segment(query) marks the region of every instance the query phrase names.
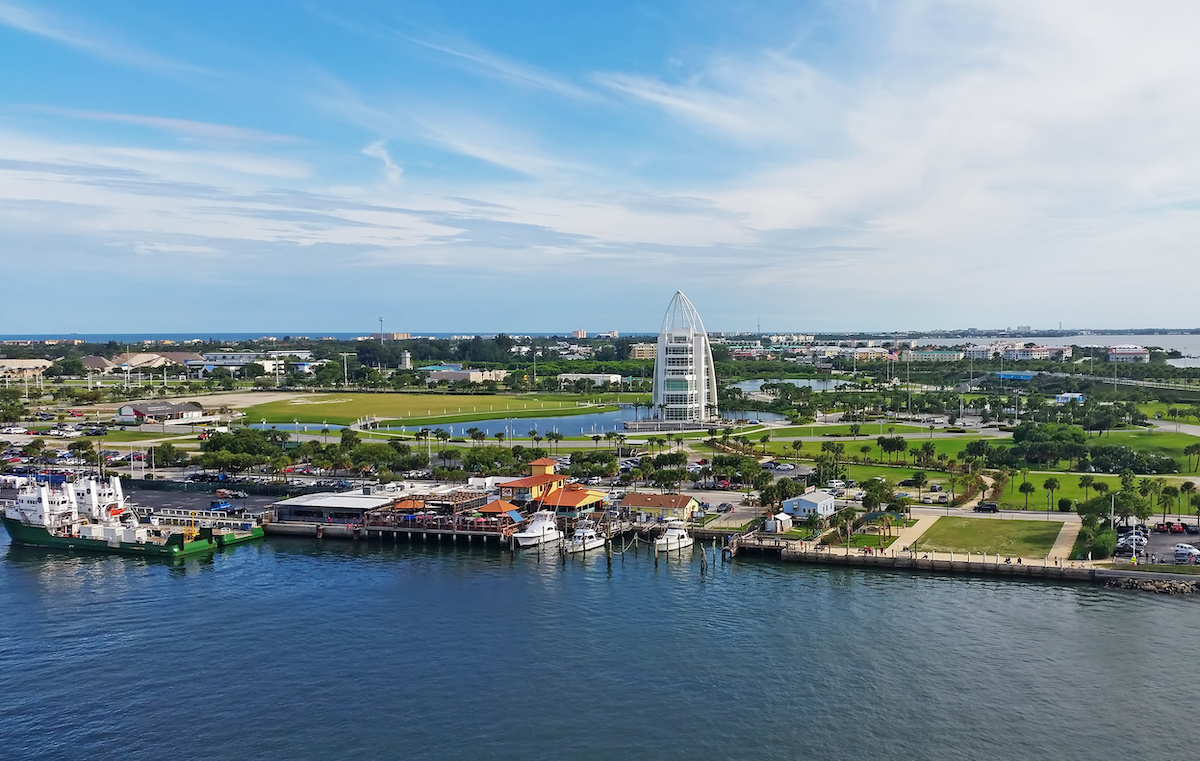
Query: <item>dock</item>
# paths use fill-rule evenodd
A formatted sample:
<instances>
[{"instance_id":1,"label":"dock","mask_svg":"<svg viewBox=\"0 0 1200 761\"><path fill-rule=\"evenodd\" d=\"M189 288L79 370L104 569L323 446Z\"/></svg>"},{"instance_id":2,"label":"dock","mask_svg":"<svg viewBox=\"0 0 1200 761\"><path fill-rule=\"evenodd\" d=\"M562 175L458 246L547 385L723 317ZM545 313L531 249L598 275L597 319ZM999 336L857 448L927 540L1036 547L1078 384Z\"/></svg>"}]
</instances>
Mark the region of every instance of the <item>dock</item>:
<instances>
[{"instance_id":1,"label":"dock","mask_svg":"<svg viewBox=\"0 0 1200 761\"><path fill-rule=\"evenodd\" d=\"M321 539L343 539L359 541L408 542L491 545L507 549L513 548L512 535L520 530L517 526L510 525L504 526L456 516L394 522L369 520L361 524L321 523L302 521L276 521L263 523L266 533L271 535L313 537ZM625 520L615 520L597 525L597 532L608 537L620 536L639 530L638 524ZM570 526L565 526L564 531L569 533Z\"/></svg>"}]
</instances>

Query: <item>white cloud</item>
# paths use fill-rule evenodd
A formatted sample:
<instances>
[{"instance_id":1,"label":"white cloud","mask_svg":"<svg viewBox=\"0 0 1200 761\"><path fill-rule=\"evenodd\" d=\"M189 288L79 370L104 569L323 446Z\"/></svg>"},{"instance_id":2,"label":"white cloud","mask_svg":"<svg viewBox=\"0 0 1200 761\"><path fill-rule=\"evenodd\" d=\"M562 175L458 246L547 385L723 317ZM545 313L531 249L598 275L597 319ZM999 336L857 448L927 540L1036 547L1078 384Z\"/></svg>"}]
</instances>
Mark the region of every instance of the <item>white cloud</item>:
<instances>
[{"instance_id":1,"label":"white cloud","mask_svg":"<svg viewBox=\"0 0 1200 761\"><path fill-rule=\"evenodd\" d=\"M203 69L140 49L126 41L92 30L82 29L79 24L41 11L34 11L6 0L0 0L0 24L68 46L102 59L154 71L204 73Z\"/></svg>"},{"instance_id":2,"label":"white cloud","mask_svg":"<svg viewBox=\"0 0 1200 761\"><path fill-rule=\"evenodd\" d=\"M463 64L471 71L515 85L547 91L560 96L578 100L596 100L598 95L549 72L496 54L466 42L436 42L432 40L401 35L403 39L430 50L447 55Z\"/></svg>"},{"instance_id":3,"label":"white cloud","mask_svg":"<svg viewBox=\"0 0 1200 761\"><path fill-rule=\"evenodd\" d=\"M94 111L39 105L26 106L25 110L52 115L84 120L117 123L147 127L183 137L215 142L242 142L299 143L304 141L294 136L229 125L200 121L147 115Z\"/></svg>"},{"instance_id":4,"label":"white cloud","mask_svg":"<svg viewBox=\"0 0 1200 761\"><path fill-rule=\"evenodd\" d=\"M362 153L367 156L380 159L383 163L384 167L386 181L390 184L395 184L400 181L403 171L401 167L395 164L387 150L385 140L377 140L366 147L362 149Z\"/></svg>"}]
</instances>

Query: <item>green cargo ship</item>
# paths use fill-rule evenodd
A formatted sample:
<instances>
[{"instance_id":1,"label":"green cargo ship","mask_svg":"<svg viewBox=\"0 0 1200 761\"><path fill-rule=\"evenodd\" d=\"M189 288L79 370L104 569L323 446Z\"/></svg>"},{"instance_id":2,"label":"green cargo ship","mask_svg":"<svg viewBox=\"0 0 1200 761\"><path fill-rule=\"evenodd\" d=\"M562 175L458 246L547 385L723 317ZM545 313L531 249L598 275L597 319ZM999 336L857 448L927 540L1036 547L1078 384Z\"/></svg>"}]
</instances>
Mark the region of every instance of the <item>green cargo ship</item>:
<instances>
[{"instance_id":1,"label":"green cargo ship","mask_svg":"<svg viewBox=\"0 0 1200 761\"><path fill-rule=\"evenodd\" d=\"M5 516L2 520L13 544L49 549L84 552L94 552L177 558L213 550L233 543L226 540L217 540L211 528L201 528L195 538L189 540L183 532L172 532L164 535L151 529L142 529L143 535L133 534L128 537L134 541L122 541L122 535L116 535L111 539L103 539L53 532L45 527L30 524Z\"/></svg>"},{"instance_id":2,"label":"green cargo ship","mask_svg":"<svg viewBox=\"0 0 1200 761\"><path fill-rule=\"evenodd\" d=\"M114 476L108 484L89 479L54 487L44 484L30 483L20 489L17 500L4 502L3 524L14 544L53 550L110 553L166 558L179 558L214 550L222 546L252 538L253 531L234 532L235 536L217 539L211 526L189 529L141 524L125 503L119 479Z\"/></svg>"}]
</instances>

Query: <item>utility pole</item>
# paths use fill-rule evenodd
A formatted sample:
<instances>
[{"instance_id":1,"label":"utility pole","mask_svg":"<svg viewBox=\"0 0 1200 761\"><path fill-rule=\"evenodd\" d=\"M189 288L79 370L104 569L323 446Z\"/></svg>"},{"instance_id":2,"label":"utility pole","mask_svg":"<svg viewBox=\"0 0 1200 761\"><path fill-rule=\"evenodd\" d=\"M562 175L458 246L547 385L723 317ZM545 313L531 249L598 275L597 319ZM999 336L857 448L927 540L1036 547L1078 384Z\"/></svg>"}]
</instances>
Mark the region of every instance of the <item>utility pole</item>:
<instances>
[{"instance_id":1,"label":"utility pole","mask_svg":"<svg viewBox=\"0 0 1200 761\"><path fill-rule=\"evenodd\" d=\"M344 378L344 387L348 385L348 371L347 356L356 356L356 353L339 353L343 360Z\"/></svg>"}]
</instances>

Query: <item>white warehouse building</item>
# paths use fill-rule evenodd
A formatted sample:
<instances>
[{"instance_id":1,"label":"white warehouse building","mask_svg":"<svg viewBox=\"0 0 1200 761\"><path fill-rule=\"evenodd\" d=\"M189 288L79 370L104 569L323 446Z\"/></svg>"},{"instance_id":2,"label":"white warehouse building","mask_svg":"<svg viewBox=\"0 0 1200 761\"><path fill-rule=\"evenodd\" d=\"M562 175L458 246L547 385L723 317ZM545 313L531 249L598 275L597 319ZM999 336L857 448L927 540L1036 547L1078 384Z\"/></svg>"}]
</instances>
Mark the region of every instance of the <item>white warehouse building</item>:
<instances>
[{"instance_id":1,"label":"white warehouse building","mask_svg":"<svg viewBox=\"0 0 1200 761\"><path fill-rule=\"evenodd\" d=\"M823 519L833 515L837 510L834 496L826 491L817 490L782 501L780 506L781 511L798 519L803 520L814 514Z\"/></svg>"}]
</instances>

